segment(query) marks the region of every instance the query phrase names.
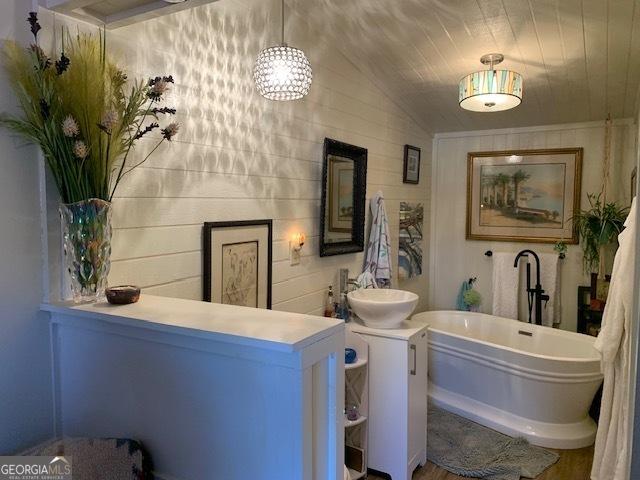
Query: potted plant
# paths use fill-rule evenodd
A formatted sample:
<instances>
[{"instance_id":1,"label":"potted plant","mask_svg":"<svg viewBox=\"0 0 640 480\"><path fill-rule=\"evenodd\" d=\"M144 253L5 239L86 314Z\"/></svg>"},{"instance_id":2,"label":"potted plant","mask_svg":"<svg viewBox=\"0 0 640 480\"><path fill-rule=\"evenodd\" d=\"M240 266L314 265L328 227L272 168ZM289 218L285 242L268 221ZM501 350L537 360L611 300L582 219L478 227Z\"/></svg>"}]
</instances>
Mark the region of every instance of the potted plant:
<instances>
[{"instance_id":1,"label":"potted plant","mask_svg":"<svg viewBox=\"0 0 640 480\"><path fill-rule=\"evenodd\" d=\"M626 217L629 211L628 207L621 207L614 202L607 202L602 200L602 195L588 194L590 209L582 210L574 217L574 223L578 232L583 253L583 265L585 273L590 273L592 286L591 299L605 300L606 294L597 288L599 277L600 283L604 283L605 275L605 256L606 248L617 243L617 237L623 230Z\"/></svg>"},{"instance_id":2,"label":"potted plant","mask_svg":"<svg viewBox=\"0 0 640 480\"><path fill-rule=\"evenodd\" d=\"M70 274L74 301L94 301L104 293L110 266L111 238L111 203L118 186L125 176L148 159L163 142L172 140L179 128L178 123L170 123L161 129L158 123L159 116L174 115L175 109L159 106L174 79L170 76L156 77L146 81L129 81L125 72L119 68L106 52L104 35L78 34L74 36L63 32L62 45L58 53L48 56L38 42L38 33L41 28L35 12L30 12L28 20L35 42L26 48L13 41L5 41L4 66L22 111L21 117L4 115L0 117L0 124L40 146L59 193L66 268ZM143 137L149 137L150 142L147 155L133 155L134 147Z\"/></svg>"}]
</instances>

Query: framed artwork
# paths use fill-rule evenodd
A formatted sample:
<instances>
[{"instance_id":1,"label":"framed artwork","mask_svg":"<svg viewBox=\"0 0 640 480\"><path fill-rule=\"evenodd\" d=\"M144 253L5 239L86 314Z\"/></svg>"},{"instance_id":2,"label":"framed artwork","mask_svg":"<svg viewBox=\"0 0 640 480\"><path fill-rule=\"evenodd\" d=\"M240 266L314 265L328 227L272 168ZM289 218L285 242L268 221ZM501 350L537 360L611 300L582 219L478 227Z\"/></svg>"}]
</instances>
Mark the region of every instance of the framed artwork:
<instances>
[{"instance_id":1,"label":"framed artwork","mask_svg":"<svg viewBox=\"0 0 640 480\"><path fill-rule=\"evenodd\" d=\"M579 242L572 220L579 208L580 203L582 148L564 148L540 150L521 150L490 152L473 152L468 154L467 193L467 216L466 239L555 243L560 240L574 244Z\"/></svg>"},{"instance_id":2,"label":"framed artwork","mask_svg":"<svg viewBox=\"0 0 640 480\"><path fill-rule=\"evenodd\" d=\"M400 202L399 235L398 274L399 279L403 280L413 278L422 274L423 254L422 246L424 209L421 203L414 204L405 202Z\"/></svg>"},{"instance_id":3,"label":"framed artwork","mask_svg":"<svg viewBox=\"0 0 640 480\"><path fill-rule=\"evenodd\" d=\"M637 186L637 167L634 167L631 174L631 201L636 196L637 190L636 192Z\"/></svg>"},{"instance_id":4,"label":"framed artwork","mask_svg":"<svg viewBox=\"0 0 640 480\"><path fill-rule=\"evenodd\" d=\"M354 162L350 159L334 155L328 155L328 165L330 180L328 185L329 191L329 213L328 232L346 232L350 233L352 230L354 207L353 209L353 196Z\"/></svg>"},{"instance_id":5,"label":"framed artwork","mask_svg":"<svg viewBox=\"0 0 640 480\"><path fill-rule=\"evenodd\" d=\"M205 222L203 229L203 300L216 303L271 309L272 302L272 220L261 220L221 222Z\"/></svg>"},{"instance_id":6,"label":"framed artwork","mask_svg":"<svg viewBox=\"0 0 640 480\"><path fill-rule=\"evenodd\" d=\"M404 150L403 183L418 184L420 176L420 161L421 150L415 146L405 145Z\"/></svg>"}]
</instances>

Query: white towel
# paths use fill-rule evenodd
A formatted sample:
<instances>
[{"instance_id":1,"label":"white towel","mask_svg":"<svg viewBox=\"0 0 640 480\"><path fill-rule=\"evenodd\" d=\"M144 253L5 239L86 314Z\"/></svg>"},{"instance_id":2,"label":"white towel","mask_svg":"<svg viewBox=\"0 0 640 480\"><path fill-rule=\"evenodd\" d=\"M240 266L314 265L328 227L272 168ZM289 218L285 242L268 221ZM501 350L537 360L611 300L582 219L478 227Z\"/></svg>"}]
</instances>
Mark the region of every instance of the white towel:
<instances>
[{"instance_id":1,"label":"white towel","mask_svg":"<svg viewBox=\"0 0 640 480\"><path fill-rule=\"evenodd\" d=\"M514 267L515 254L511 253L497 252L492 255L493 263L493 314L500 317L508 318L518 320L518 303L519 269Z\"/></svg>"},{"instance_id":2,"label":"white towel","mask_svg":"<svg viewBox=\"0 0 640 480\"><path fill-rule=\"evenodd\" d=\"M545 307L543 302L542 315L542 325L552 327L561 323L561 305L560 282L560 265L559 258L557 253L544 253L539 255L541 267L541 284L546 293L550 298ZM535 273L532 270L532 275Z\"/></svg>"},{"instance_id":3,"label":"white towel","mask_svg":"<svg viewBox=\"0 0 640 480\"><path fill-rule=\"evenodd\" d=\"M367 271L371 273L376 280L378 287L390 287L391 283L392 269L390 254L391 252L389 228L385 207L383 193L379 190L371 200L370 205L372 220L371 229L368 243L366 260L363 271Z\"/></svg>"},{"instance_id":4,"label":"white towel","mask_svg":"<svg viewBox=\"0 0 640 480\"><path fill-rule=\"evenodd\" d=\"M365 288L363 289L372 288L378 288L376 281L370 271L366 271L357 276L356 282L359 288Z\"/></svg>"}]
</instances>

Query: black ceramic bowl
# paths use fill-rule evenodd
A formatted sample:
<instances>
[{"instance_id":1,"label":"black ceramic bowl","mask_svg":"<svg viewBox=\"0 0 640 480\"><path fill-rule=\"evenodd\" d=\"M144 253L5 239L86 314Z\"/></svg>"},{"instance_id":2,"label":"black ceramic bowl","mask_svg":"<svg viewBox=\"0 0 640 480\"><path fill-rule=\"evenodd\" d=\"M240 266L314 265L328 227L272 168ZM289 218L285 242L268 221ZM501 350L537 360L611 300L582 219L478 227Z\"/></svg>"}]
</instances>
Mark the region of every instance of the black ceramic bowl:
<instances>
[{"instance_id":1,"label":"black ceramic bowl","mask_svg":"<svg viewBox=\"0 0 640 480\"><path fill-rule=\"evenodd\" d=\"M135 286L127 285L120 286L108 287L105 292L107 300L110 304L122 305L135 303L139 300L140 294L140 288Z\"/></svg>"}]
</instances>

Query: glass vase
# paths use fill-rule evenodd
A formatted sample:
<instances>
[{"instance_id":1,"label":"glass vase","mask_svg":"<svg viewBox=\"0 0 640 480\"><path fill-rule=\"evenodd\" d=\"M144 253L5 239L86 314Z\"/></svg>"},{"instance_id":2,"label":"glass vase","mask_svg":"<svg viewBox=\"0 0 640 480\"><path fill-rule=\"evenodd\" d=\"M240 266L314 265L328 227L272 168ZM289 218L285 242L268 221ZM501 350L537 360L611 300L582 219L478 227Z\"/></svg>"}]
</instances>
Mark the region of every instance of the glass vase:
<instances>
[{"instance_id":1,"label":"glass vase","mask_svg":"<svg viewBox=\"0 0 640 480\"><path fill-rule=\"evenodd\" d=\"M91 199L69 204L61 204L60 209L63 237L64 260L66 268L70 276L70 285L74 303L94 302L103 297L107 284L107 278L110 268L111 242L111 203L100 199Z\"/></svg>"}]
</instances>

